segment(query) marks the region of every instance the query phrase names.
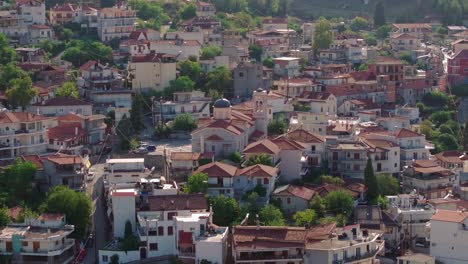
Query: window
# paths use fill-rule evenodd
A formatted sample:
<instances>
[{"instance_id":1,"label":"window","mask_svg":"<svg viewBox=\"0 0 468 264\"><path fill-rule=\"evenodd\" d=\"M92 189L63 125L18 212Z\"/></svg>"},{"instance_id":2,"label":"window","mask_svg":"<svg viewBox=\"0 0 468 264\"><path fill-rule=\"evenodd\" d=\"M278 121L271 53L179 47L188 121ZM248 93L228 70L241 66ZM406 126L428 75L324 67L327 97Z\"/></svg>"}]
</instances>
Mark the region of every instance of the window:
<instances>
[{"instance_id":1,"label":"window","mask_svg":"<svg viewBox=\"0 0 468 264\"><path fill-rule=\"evenodd\" d=\"M157 251L158 249L158 243L150 243L150 250L153 251Z\"/></svg>"},{"instance_id":2,"label":"window","mask_svg":"<svg viewBox=\"0 0 468 264\"><path fill-rule=\"evenodd\" d=\"M360 159L360 154L358 153L354 153L354 159Z\"/></svg>"},{"instance_id":3,"label":"window","mask_svg":"<svg viewBox=\"0 0 468 264\"><path fill-rule=\"evenodd\" d=\"M159 226L158 229L158 236L164 236L164 227L163 226Z\"/></svg>"},{"instance_id":4,"label":"window","mask_svg":"<svg viewBox=\"0 0 468 264\"><path fill-rule=\"evenodd\" d=\"M28 245L28 241L22 241L22 245L23 247L27 247Z\"/></svg>"},{"instance_id":5,"label":"window","mask_svg":"<svg viewBox=\"0 0 468 264\"><path fill-rule=\"evenodd\" d=\"M397 168L398 164L397 166L397 163L394 163L394 167Z\"/></svg>"},{"instance_id":6,"label":"window","mask_svg":"<svg viewBox=\"0 0 468 264\"><path fill-rule=\"evenodd\" d=\"M291 198L288 197L287 200L287 204L291 204Z\"/></svg>"},{"instance_id":7,"label":"window","mask_svg":"<svg viewBox=\"0 0 468 264\"><path fill-rule=\"evenodd\" d=\"M168 236L172 236L173 234L173 228L174 227L170 226L167 228L167 232Z\"/></svg>"},{"instance_id":8,"label":"window","mask_svg":"<svg viewBox=\"0 0 468 264\"><path fill-rule=\"evenodd\" d=\"M215 146L213 144L211 147L212 152L215 152Z\"/></svg>"},{"instance_id":9,"label":"window","mask_svg":"<svg viewBox=\"0 0 468 264\"><path fill-rule=\"evenodd\" d=\"M148 232L148 236L157 236L157 231L153 230L149 230Z\"/></svg>"},{"instance_id":10,"label":"window","mask_svg":"<svg viewBox=\"0 0 468 264\"><path fill-rule=\"evenodd\" d=\"M183 105L181 108L181 113L185 113L185 107Z\"/></svg>"},{"instance_id":11,"label":"window","mask_svg":"<svg viewBox=\"0 0 468 264\"><path fill-rule=\"evenodd\" d=\"M356 164L353 165L353 170L355 171L359 171L360 169L360 165Z\"/></svg>"},{"instance_id":12,"label":"window","mask_svg":"<svg viewBox=\"0 0 468 264\"><path fill-rule=\"evenodd\" d=\"M108 256L106 255L102 255L102 261L104 262L108 262Z\"/></svg>"},{"instance_id":13,"label":"window","mask_svg":"<svg viewBox=\"0 0 468 264\"><path fill-rule=\"evenodd\" d=\"M177 216L177 212L168 212L167 217L168 215L168 220L173 220L173 217L176 216Z\"/></svg>"},{"instance_id":14,"label":"window","mask_svg":"<svg viewBox=\"0 0 468 264\"><path fill-rule=\"evenodd\" d=\"M314 145L311 146L311 151L316 151L316 146Z\"/></svg>"},{"instance_id":15,"label":"window","mask_svg":"<svg viewBox=\"0 0 468 264\"><path fill-rule=\"evenodd\" d=\"M55 242L55 245L58 245L59 243L59 241L57 239Z\"/></svg>"}]
</instances>

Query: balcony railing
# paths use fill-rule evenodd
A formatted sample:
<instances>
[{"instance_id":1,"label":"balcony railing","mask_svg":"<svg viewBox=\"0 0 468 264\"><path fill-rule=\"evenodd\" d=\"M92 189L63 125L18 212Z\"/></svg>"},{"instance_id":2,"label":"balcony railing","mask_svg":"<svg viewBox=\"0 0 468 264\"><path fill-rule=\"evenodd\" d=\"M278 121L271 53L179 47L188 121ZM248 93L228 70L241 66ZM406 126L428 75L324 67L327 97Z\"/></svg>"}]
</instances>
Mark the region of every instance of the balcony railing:
<instances>
[{"instance_id":1,"label":"balcony railing","mask_svg":"<svg viewBox=\"0 0 468 264\"><path fill-rule=\"evenodd\" d=\"M285 260L285 261L290 260L300 260L304 259L302 254L290 254L285 256L283 255L263 254L255 254L253 255L241 256L236 259L237 262L242 261L253 261L257 260L266 261Z\"/></svg>"}]
</instances>

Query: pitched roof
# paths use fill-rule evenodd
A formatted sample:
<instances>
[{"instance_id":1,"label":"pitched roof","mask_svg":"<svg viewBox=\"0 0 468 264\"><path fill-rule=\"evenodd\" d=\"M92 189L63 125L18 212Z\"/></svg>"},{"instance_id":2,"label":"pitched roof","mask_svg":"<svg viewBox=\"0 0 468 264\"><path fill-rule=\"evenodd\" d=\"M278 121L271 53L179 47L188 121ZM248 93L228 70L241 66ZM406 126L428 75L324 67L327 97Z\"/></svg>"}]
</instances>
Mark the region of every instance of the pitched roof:
<instances>
[{"instance_id":1,"label":"pitched roof","mask_svg":"<svg viewBox=\"0 0 468 264\"><path fill-rule=\"evenodd\" d=\"M259 227L255 226L235 226L233 229L233 244L235 248L252 248L254 245L256 249L267 248L271 248L300 245L303 245L308 231L303 227L284 227L262 226Z\"/></svg>"},{"instance_id":2,"label":"pitched roof","mask_svg":"<svg viewBox=\"0 0 468 264\"><path fill-rule=\"evenodd\" d=\"M45 159L58 165L68 165L81 164L82 162L82 160L80 156L78 155L72 155L59 154L55 155L52 155L45 158Z\"/></svg>"},{"instance_id":3,"label":"pitched roof","mask_svg":"<svg viewBox=\"0 0 468 264\"><path fill-rule=\"evenodd\" d=\"M195 173L205 173L210 177L232 177L236 175L237 169L237 168L231 165L224 163L219 162L215 162L213 163L209 163L199 167Z\"/></svg>"},{"instance_id":4,"label":"pitched roof","mask_svg":"<svg viewBox=\"0 0 468 264\"><path fill-rule=\"evenodd\" d=\"M42 214L36 219L40 221L42 220L49 221L57 221L62 220L65 216L65 214L51 213L45 213L43 214Z\"/></svg>"},{"instance_id":5,"label":"pitched roof","mask_svg":"<svg viewBox=\"0 0 468 264\"><path fill-rule=\"evenodd\" d=\"M0 115L0 123L10 123L27 122L31 122L40 121L48 119L47 117L30 113L24 112L1 112Z\"/></svg>"},{"instance_id":6,"label":"pitched roof","mask_svg":"<svg viewBox=\"0 0 468 264\"><path fill-rule=\"evenodd\" d=\"M206 140L215 141L220 141L225 140L219 136L215 134L211 135L206 138Z\"/></svg>"},{"instance_id":7,"label":"pitched roof","mask_svg":"<svg viewBox=\"0 0 468 264\"><path fill-rule=\"evenodd\" d=\"M204 194L179 194L177 195L172 195L150 196L148 199L149 207L149 211L166 211L189 210L199 210L208 209L208 203L206 198Z\"/></svg>"},{"instance_id":8,"label":"pitched roof","mask_svg":"<svg viewBox=\"0 0 468 264\"><path fill-rule=\"evenodd\" d=\"M286 138L282 136L280 136L276 138L271 141L278 146L280 150L304 150L305 148L306 147L302 144L296 141Z\"/></svg>"},{"instance_id":9,"label":"pitched roof","mask_svg":"<svg viewBox=\"0 0 468 264\"><path fill-rule=\"evenodd\" d=\"M151 54L142 55L138 55L132 56L131 61L133 63L144 63L149 62L153 63L160 62L164 62L163 58L172 58L176 56L168 54L160 53L149 53Z\"/></svg>"},{"instance_id":10,"label":"pitched roof","mask_svg":"<svg viewBox=\"0 0 468 264\"><path fill-rule=\"evenodd\" d=\"M241 135L244 130L241 128L232 124L232 122L224 120L217 120L213 122L212 122L205 127L201 128L202 129L207 127L212 128L218 128L226 130L236 135Z\"/></svg>"},{"instance_id":11,"label":"pitched roof","mask_svg":"<svg viewBox=\"0 0 468 264\"><path fill-rule=\"evenodd\" d=\"M280 148L274 143L271 140L267 139L262 139L264 140L254 142L250 144L244 148L243 153L254 154L264 153L271 154L276 154L280 152Z\"/></svg>"},{"instance_id":12,"label":"pitched roof","mask_svg":"<svg viewBox=\"0 0 468 264\"><path fill-rule=\"evenodd\" d=\"M315 100L321 100L319 101L327 100L332 94L328 92L315 92L305 91L301 94L300 98L303 98Z\"/></svg>"},{"instance_id":13,"label":"pitched roof","mask_svg":"<svg viewBox=\"0 0 468 264\"><path fill-rule=\"evenodd\" d=\"M87 70L91 68L93 66L97 64L98 64L98 62L93 60L89 60L89 61L80 66L80 70Z\"/></svg>"},{"instance_id":14,"label":"pitched roof","mask_svg":"<svg viewBox=\"0 0 468 264\"><path fill-rule=\"evenodd\" d=\"M273 195L279 196L286 195L290 195L298 197L303 199L309 201L314 197L315 191L311 189L307 188L303 186L299 186L288 184L289 185L281 186L274 190Z\"/></svg>"},{"instance_id":15,"label":"pitched roof","mask_svg":"<svg viewBox=\"0 0 468 264\"><path fill-rule=\"evenodd\" d=\"M468 212L455 211L449 210L437 210L435 214L431 217L431 221L454 222L452 223L462 223L468 216Z\"/></svg>"},{"instance_id":16,"label":"pitched roof","mask_svg":"<svg viewBox=\"0 0 468 264\"><path fill-rule=\"evenodd\" d=\"M434 155L436 159L442 161L442 162L455 163L460 163L464 160L468 159L468 157L465 155L460 151L453 150L449 150L447 151L443 151Z\"/></svg>"},{"instance_id":17,"label":"pitched roof","mask_svg":"<svg viewBox=\"0 0 468 264\"><path fill-rule=\"evenodd\" d=\"M57 117L57 120L60 122L74 122L78 123L84 120L85 119L81 116L73 113L68 113L68 114L61 116Z\"/></svg>"},{"instance_id":18,"label":"pitched roof","mask_svg":"<svg viewBox=\"0 0 468 264\"><path fill-rule=\"evenodd\" d=\"M74 12L76 8L76 6L72 4L68 3L61 5L57 5L54 7L50 9L50 11L61 12Z\"/></svg>"},{"instance_id":19,"label":"pitched roof","mask_svg":"<svg viewBox=\"0 0 468 264\"><path fill-rule=\"evenodd\" d=\"M394 132L394 133L397 138L403 138L416 137L420 137L425 135L421 134L420 134L414 131L405 128L401 128Z\"/></svg>"},{"instance_id":20,"label":"pitched roof","mask_svg":"<svg viewBox=\"0 0 468 264\"><path fill-rule=\"evenodd\" d=\"M299 128L285 134L285 135L288 139L298 141L296 142L309 143L324 143L326 139L322 136L318 134L305 130L301 128Z\"/></svg>"},{"instance_id":21,"label":"pitched roof","mask_svg":"<svg viewBox=\"0 0 468 264\"><path fill-rule=\"evenodd\" d=\"M48 138L51 139L61 141L71 141L77 138L84 137L87 133L87 131L82 128L81 129L81 124L77 123L73 123L69 124L66 124L53 127L48 130Z\"/></svg>"},{"instance_id":22,"label":"pitched roof","mask_svg":"<svg viewBox=\"0 0 468 264\"><path fill-rule=\"evenodd\" d=\"M277 168L261 164L257 164L242 169L238 169L236 173L236 175L241 176L239 175L246 176L250 176L271 177L276 177L278 173L278 169Z\"/></svg>"},{"instance_id":23,"label":"pitched roof","mask_svg":"<svg viewBox=\"0 0 468 264\"><path fill-rule=\"evenodd\" d=\"M38 103L32 105L36 106L75 106L88 105L92 105L92 103L71 97L55 97L48 100L43 103Z\"/></svg>"},{"instance_id":24,"label":"pitched roof","mask_svg":"<svg viewBox=\"0 0 468 264\"><path fill-rule=\"evenodd\" d=\"M27 161L33 163L36 167L39 171L39 169L43 169L43 163L41 159L38 155L24 155L20 157L23 161Z\"/></svg>"}]
</instances>

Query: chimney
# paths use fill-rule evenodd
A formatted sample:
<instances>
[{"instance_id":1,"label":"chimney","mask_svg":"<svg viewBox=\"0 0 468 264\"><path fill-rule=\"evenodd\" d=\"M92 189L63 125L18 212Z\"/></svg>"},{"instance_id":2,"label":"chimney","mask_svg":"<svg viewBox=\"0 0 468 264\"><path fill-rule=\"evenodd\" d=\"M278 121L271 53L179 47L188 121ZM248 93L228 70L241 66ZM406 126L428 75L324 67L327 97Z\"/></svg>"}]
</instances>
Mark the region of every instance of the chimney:
<instances>
[{"instance_id":1,"label":"chimney","mask_svg":"<svg viewBox=\"0 0 468 264\"><path fill-rule=\"evenodd\" d=\"M75 130L75 136L79 135L78 134L78 127L76 125Z\"/></svg>"}]
</instances>

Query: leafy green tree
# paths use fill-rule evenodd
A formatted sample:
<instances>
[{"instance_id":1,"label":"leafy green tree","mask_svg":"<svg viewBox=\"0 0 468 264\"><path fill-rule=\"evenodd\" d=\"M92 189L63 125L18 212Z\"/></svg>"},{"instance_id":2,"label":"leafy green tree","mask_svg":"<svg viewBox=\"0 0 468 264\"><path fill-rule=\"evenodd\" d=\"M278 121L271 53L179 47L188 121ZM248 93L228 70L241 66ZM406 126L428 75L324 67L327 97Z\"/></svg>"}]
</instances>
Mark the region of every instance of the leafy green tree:
<instances>
[{"instance_id":1,"label":"leafy green tree","mask_svg":"<svg viewBox=\"0 0 468 264\"><path fill-rule=\"evenodd\" d=\"M327 211L336 214L343 214L347 216L351 215L353 211L354 207L354 204L353 197L350 191L346 190L337 190L329 193L324 197L324 202L326 206Z\"/></svg>"},{"instance_id":2,"label":"leafy green tree","mask_svg":"<svg viewBox=\"0 0 468 264\"><path fill-rule=\"evenodd\" d=\"M240 216L240 209L239 205L235 199L221 195L213 197L210 197L210 203L213 207L213 221L216 225L225 226L231 226Z\"/></svg>"},{"instance_id":3,"label":"leafy green tree","mask_svg":"<svg viewBox=\"0 0 468 264\"><path fill-rule=\"evenodd\" d=\"M142 103L141 105L142 100L141 97L137 96L132 100L132 107L130 111L130 118L132 125L133 129L137 132L145 128L145 126L143 120L143 114Z\"/></svg>"},{"instance_id":4,"label":"leafy green tree","mask_svg":"<svg viewBox=\"0 0 468 264\"><path fill-rule=\"evenodd\" d=\"M219 67L209 72L206 77L206 83L204 87L207 90L205 91L214 90L227 96L232 92L232 78L231 73L227 68L223 66L224 67Z\"/></svg>"},{"instance_id":5,"label":"leafy green tree","mask_svg":"<svg viewBox=\"0 0 468 264\"><path fill-rule=\"evenodd\" d=\"M75 230L72 235L77 238L82 238L85 234L86 226L87 226L92 209L92 203L90 198L83 192L76 192L65 186L56 186L49 192L45 201L41 207L44 212L53 213L61 213L66 214L66 222L75 226Z\"/></svg>"},{"instance_id":6,"label":"leafy green tree","mask_svg":"<svg viewBox=\"0 0 468 264\"><path fill-rule=\"evenodd\" d=\"M186 5L185 5L180 12L180 18L184 20L186 20L190 19L194 17L196 17L197 13L196 15L197 8L195 4L191 3Z\"/></svg>"},{"instance_id":7,"label":"leafy green tree","mask_svg":"<svg viewBox=\"0 0 468 264\"><path fill-rule=\"evenodd\" d=\"M363 30L368 28L368 22L365 18L357 16L353 19L352 20L350 25L350 29L353 31L357 32L358 31Z\"/></svg>"},{"instance_id":8,"label":"leafy green tree","mask_svg":"<svg viewBox=\"0 0 468 264\"><path fill-rule=\"evenodd\" d=\"M459 147L457 138L453 135L447 134L441 134L437 139L437 144L440 148L441 151L450 150L457 150Z\"/></svg>"},{"instance_id":9,"label":"leafy green tree","mask_svg":"<svg viewBox=\"0 0 468 264\"><path fill-rule=\"evenodd\" d=\"M123 115L121 119L116 128L117 135L119 136L121 149L126 150L131 149L132 145L131 143L132 138L135 133L131 120L125 115Z\"/></svg>"},{"instance_id":10,"label":"leafy green tree","mask_svg":"<svg viewBox=\"0 0 468 264\"><path fill-rule=\"evenodd\" d=\"M326 209L326 205L324 199L319 195L315 195L310 202L310 206L316 213L318 217L323 217L325 213Z\"/></svg>"},{"instance_id":11,"label":"leafy green tree","mask_svg":"<svg viewBox=\"0 0 468 264\"><path fill-rule=\"evenodd\" d=\"M372 162L370 158L368 158L364 173L364 178L365 184L368 190L367 191L367 197L368 201L370 201L378 197L378 192L379 192L377 179L374 173Z\"/></svg>"},{"instance_id":12,"label":"leafy green tree","mask_svg":"<svg viewBox=\"0 0 468 264\"><path fill-rule=\"evenodd\" d=\"M10 219L8 213L8 208L4 207L0 208L0 227L5 227L9 222L10 224Z\"/></svg>"},{"instance_id":13,"label":"leafy green tree","mask_svg":"<svg viewBox=\"0 0 468 264\"><path fill-rule=\"evenodd\" d=\"M16 220L17 223L24 223L26 219L37 219L37 218L39 215L34 211L28 207L24 207L23 209L18 216L18 217Z\"/></svg>"},{"instance_id":14,"label":"leafy green tree","mask_svg":"<svg viewBox=\"0 0 468 264\"><path fill-rule=\"evenodd\" d=\"M137 14L138 18L144 21L147 21L147 25L150 25L151 28L157 30L164 24L170 21L170 17L165 13L164 9L159 2L151 2L143 0L132 0L128 2L132 9L137 10Z\"/></svg>"},{"instance_id":15,"label":"leafy green tree","mask_svg":"<svg viewBox=\"0 0 468 264\"><path fill-rule=\"evenodd\" d=\"M305 209L307 210L296 212L292 217L295 222L296 226L304 226L308 225L308 226L316 224L317 216L314 210L310 209Z\"/></svg>"},{"instance_id":16,"label":"leafy green tree","mask_svg":"<svg viewBox=\"0 0 468 264\"><path fill-rule=\"evenodd\" d=\"M130 236L133 234L132 225L130 221L128 219L125 224L124 235L125 239L126 238Z\"/></svg>"},{"instance_id":17,"label":"leafy green tree","mask_svg":"<svg viewBox=\"0 0 468 264\"><path fill-rule=\"evenodd\" d=\"M332 184L339 186L340 186L344 185L344 181L341 178L328 175L322 175L321 177L321 181L324 185L325 183Z\"/></svg>"},{"instance_id":18,"label":"leafy green tree","mask_svg":"<svg viewBox=\"0 0 468 264\"><path fill-rule=\"evenodd\" d=\"M0 34L0 63L1 65L5 65L13 62L16 61L17 55L14 49L10 47L8 38L3 34Z\"/></svg>"},{"instance_id":19,"label":"leafy green tree","mask_svg":"<svg viewBox=\"0 0 468 264\"><path fill-rule=\"evenodd\" d=\"M280 115L279 115L269 121L267 128L269 136L270 135L279 135L283 134L287 131L288 125L284 120L284 116Z\"/></svg>"},{"instance_id":20,"label":"leafy green tree","mask_svg":"<svg viewBox=\"0 0 468 264\"><path fill-rule=\"evenodd\" d=\"M262 208L259 213L259 219L264 225L269 226L284 226L285 222L284 217L280 209L274 206L269 204Z\"/></svg>"},{"instance_id":21,"label":"leafy green tree","mask_svg":"<svg viewBox=\"0 0 468 264\"><path fill-rule=\"evenodd\" d=\"M236 152L238 151L231 153L229 156L229 160L230 160L236 163L239 163L243 160L242 159L240 152Z\"/></svg>"},{"instance_id":22,"label":"leafy green tree","mask_svg":"<svg viewBox=\"0 0 468 264\"><path fill-rule=\"evenodd\" d=\"M270 57L268 57L264 59L262 63L263 65L264 66L271 69L274 68L274 63L272 58Z\"/></svg>"},{"instance_id":23,"label":"leafy green tree","mask_svg":"<svg viewBox=\"0 0 468 264\"><path fill-rule=\"evenodd\" d=\"M5 90L13 86L13 82L18 79L25 78L29 77L27 73L13 63L9 63L5 65L0 65L0 88L1 90Z\"/></svg>"},{"instance_id":24,"label":"leafy green tree","mask_svg":"<svg viewBox=\"0 0 468 264\"><path fill-rule=\"evenodd\" d=\"M30 205L36 203L35 199L38 195L38 191L33 188L34 177L36 172L36 167L33 163L29 162L22 161L21 159L17 159L10 165L8 165L0 176L0 179L4 188L5 188L4 192L8 194L9 199L9 204L12 206L18 205L18 202L23 202L27 205Z\"/></svg>"},{"instance_id":25,"label":"leafy green tree","mask_svg":"<svg viewBox=\"0 0 468 264\"><path fill-rule=\"evenodd\" d=\"M67 47L63 54L61 58L64 60L71 62L73 66L78 67L90 60L94 60L98 61L102 63L108 63L112 62L112 48L107 46L102 43L98 41L86 41L74 39L67 43Z\"/></svg>"},{"instance_id":26,"label":"leafy green tree","mask_svg":"<svg viewBox=\"0 0 468 264\"><path fill-rule=\"evenodd\" d=\"M377 198L377 203L381 208L382 210L386 210L388 206L388 201L386 197L384 196L379 195Z\"/></svg>"},{"instance_id":27,"label":"leafy green tree","mask_svg":"<svg viewBox=\"0 0 468 264\"><path fill-rule=\"evenodd\" d=\"M110 264L118 264L120 263L119 259L119 255L115 254L111 256L110 259Z\"/></svg>"},{"instance_id":28,"label":"leafy green tree","mask_svg":"<svg viewBox=\"0 0 468 264\"><path fill-rule=\"evenodd\" d=\"M186 186L185 187L185 192L188 193L206 193L208 186L208 175L204 173L197 173L188 177L188 181Z\"/></svg>"},{"instance_id":29,"label":"leafy green tree","mask_svg":"<svg viewBox=\"0 0 468 264\"><path fill-rule=\"evenodd\" d=\"M379 195L385 196L390 195L395 195L399 193L400 189L400 184L398 180L394 177L388 174L380 174L376 176L377 184L379 188Z\"/></svg>"},{"instance_id":30,"label":"leafy green tree","mask_svg":"<svg viewBox=\"0 0 468 264\"><path fill-rule=\"evenodd\" d=\"M451 128L451 126L450 128L447 124L443 124L439 127L439 131L443 134L448 134L456 136L456 135Z\"/></svg>"},{"instance_id":31,"label":"leafy green tree","mask_svg":"<svg viewBox=\"0 0 468 264\"><path fill-rule=\"evenodd\" d=\"M423 103L427 106L434 106L439 107L447 105L449 101L449 98L447 94L439 91L434 91L424 95L423 99Z\"/></svg>"},{"instance_id":32,"label":"leafy green tree","mask_svg":"<svg viewBox=\"0 0 468 264\"><path fill-rule=\"evenodd\" d=\"M57 87L56 93L55 91L57 97L68 97L79 98L79 93L75 82L68 81L70 82L68 82L63 83L58 89Z\"/></svg>"},{"instance_id":33,"label":"leafy green tree","mask_svg":"<svg viewBox=\"0 0 468 264\"><path fill-rule=\"evenodd\" d=\"M155 128L155 136L159 138L168 138L172 132L172 128L169 126L165 124L158 123Z\"/></svg>"},{"instance_id":34,"label":"leafy green tree","mask_svg":"<svg viewBox=\"0 0 468 264\"><path fill-rule=\"evenodd\" d=\"M262 47L253 44L249 46L248 51L249 49L249 54L250 58L251 58L257 61L258 62L262 61L261 60L262 55L263 51Z\"/></svg>"},{"instance_id":35,"label":"leafy green tree","mask_svg":"<svg viewBox=\"0 0 468 264\"><path fill-rule=\"evenodd\" d=\"M375 27L379 27L384 25L386 24L386 20L384 6L382 1L380 1L376 4L374 12L374 25Z\"/></svg>"},{"instance_id":36,"label":"leafy green tree","mask_svg":"<svg viewBox=\"0 0 468 264\"><path fill-rule=\"evenodd\" d=\"M179 76L185 76L189 78L191 80L196 83L200 81L203 75L203 70L198 62L194 61L186 60L179 63Z\"/></svg>"},{"instance_id":37,"label":"leafy green tree","mask_svg":"<svg viewBox=\"0 0 468 264\"><path fill-rule=\"evenodd\" d=\"M408 64L413 64L413 59L410 53L408 52L402 52L399 57L400 59Z\"/></svg>"},{"instance_id":38,"label":"leafy green tree","mask_svg":"<svg viewBox=\"0 0 468 264\"><path fill-rule=\"evenodd\" d=\"M429 139L433 138L434 131L433 131L432 127L432 123L429 119L425 119L420 125L420 130L422 134L423 134Z\"/></svg>"},{"instance_id":39,"label":"leafy green tree","mask_svg":"<svg viewBox=\"0 0 468 264\"><path fill-rule=\"evenodd\" d=\"M214 46L207 46L202 48L201 51L201 59L203 60L207 60L215 58L217 56L221 55L222 51L221 47L212 45Z\"/></svg>"},{"instance_id":40,"label":"leafy green tree","mask_svg":"<svg viewBox=\"0 0 468 264\"><path fill-rule=\"evenodd\" d=\"M389 33L390 33L392 29L391 26L387 25L383 25L379 27L378 27L376 31L376 37L379 39L385 39L389 37Z\"/></svg>"},{"instance_id":41,"label":"leafy green tree","mask_svg":"<svg viewBox=\"0 0 468 264\"><path fill-rule=\"evenodd\" d=\"M348 220L347 216L346 216L342 214L338 214L335 218L335 222L337 223L337 227L342 227L346 226L346 225L348 221Z\"/></svg>"},{"instance_id":42,"label":"leafy green tree","mask_svg":"<svg viewBox=\"0 0 468 264\"><path fill-rule=\"evenodd\" d=\"M365 34L365 35L364 39L367 44L367 45L372 46L376 46L378 43L376 38L371 34Z\"/></svg>"},{"instance_id":43,"label":"leafy green tree","mask_svg":"<svg viewBox=\"0 0 468 264\"><path fill-rule=\"evenodd\" d=\"M190 131L194 130L197 127L195 119L190 114L186 113L183 113L176 116L173 122L173 129L177 130Z\"/></svg>"},{"instance_id":44,"label":"leafy green tree","mask_svg":"<svg viewBox=\"0 0 468 264\"><path fill-rule=\"evenodd\" d=\"M435 124L436 126L440 126L445 123L449 121L452 117L452 112L448 111L437 111L432 114L431 113L430 119L434 125Z\"/></svg>"},{"instance_id":45,"label":"leafy green tree","mask_svg":"<svg viewBox=\"0 0 468 264\"><path fill-rule=\"evenodd\" d=\"M261 164L269 166L273 166L273 164L272 157L267 154L263 153L260 154L255 156L251 156L248 160L247 162L247 166L253 166L251 165Z\"/></svg>"},{"instance_id":46,"label":"leafy green tree","mask_svg":"<svg viewBox=\"0 0 468 264\"><path fill-rule=\"evenodd\" d=\"M24 77L26 78L17 79L13 80L12 86L6 91L6 95L8 99L9 104L14 108L20 107L24 110L26 107L37 94L37 92L32 86L32 82L30 77Z\"/></svg>"},{"instance_id":47,"label":"leafy green tree","mask_svg":"<svg viewBox=\"0 0 468 264\"><path fill-rule=\"evenodd\" d=\"M329 47L332 42L332 30L330 22L326 19L322 17L320 17L318 21L317 20L314 33L313 44L313 50L316 52L320 49L330 48Z\"/></svg>"},{"instance_id":48,"label":"leafy green tree","mask_svg":"<svg viewBox=\"0 0 468 264\"><path fill-rule=\"evenodd\" d=\"M368 69L368 64L366 63L361 63L359 66L358 71L367 71Z\"/></svg>"},{"instance_id":49,"label":"leafy green tree","mask_svg":"<svg viewBox=\"0 0 468 264\"><path fill-rule=\"evenodd\" d=\"M468 122L466 122L463 129L463 148L465 151L468 150Z\"/></svg>"},{"instance_id":50,"label":"leafy green tree","mask_svg":"<svg viewBox=\"0 0 468 264\"><path fill-rule=\"evenodd\" d=\"M181 76L174 80L170 80L169 87L165 88L163 92L165 98L170 99L173 97L173 93L178 92L188 92L193 91L195 84L188 76Z\"/></svg>"}]
</instances>

